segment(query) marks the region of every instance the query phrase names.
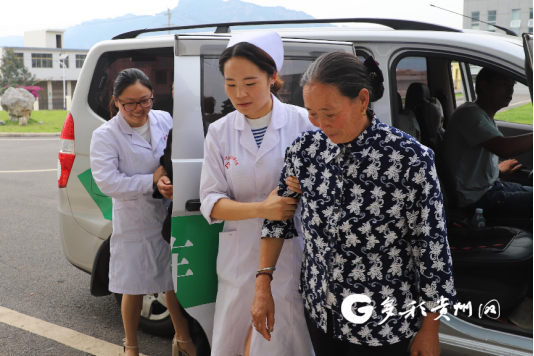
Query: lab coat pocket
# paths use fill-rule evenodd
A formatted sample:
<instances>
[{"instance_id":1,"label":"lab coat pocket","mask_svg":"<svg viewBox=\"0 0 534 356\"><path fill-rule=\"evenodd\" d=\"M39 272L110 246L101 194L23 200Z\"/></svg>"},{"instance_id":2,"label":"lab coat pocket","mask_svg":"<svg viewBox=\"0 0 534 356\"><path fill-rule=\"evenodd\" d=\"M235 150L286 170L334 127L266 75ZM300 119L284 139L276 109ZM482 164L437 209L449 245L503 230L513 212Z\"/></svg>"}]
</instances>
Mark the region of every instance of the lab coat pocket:
<instances>
[{"instance_id":1,"label":"lab coat pocket","mask_svg":"<svg viewBox=\"0 0 534 356\"><path fill-rule=\"evenodd\" d=\"M237 231L233 231L229 232L223 232L219 233L219 249L217 259L217 273L219 278L231 282L235 282L236 277L237 265L236 261L238 252L238 244L239 240Z\"/></svg>"},{"instance_id":2,"label":"lab coat pocket","mask_svg":"<svg viewBox=\"0 0 534 356\"><path fill-rule=\"evenodd\" d=\"M117 200L114 202L113 213L113 226L114 234L125 234L132 235L129 237L137 236L139 229L139 221L140 211L139 202L136 198L131 200Z\"/></svg>"}]
</instances>

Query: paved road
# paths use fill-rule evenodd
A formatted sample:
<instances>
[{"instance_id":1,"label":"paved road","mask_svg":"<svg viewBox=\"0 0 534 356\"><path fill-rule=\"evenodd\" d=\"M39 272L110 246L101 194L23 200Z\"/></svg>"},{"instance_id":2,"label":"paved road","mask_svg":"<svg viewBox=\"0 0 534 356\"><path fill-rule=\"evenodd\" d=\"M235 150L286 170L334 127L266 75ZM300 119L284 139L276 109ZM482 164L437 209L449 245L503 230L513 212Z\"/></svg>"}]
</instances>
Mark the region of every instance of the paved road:
<instances>
[{"instance_id":1,"label":"paved road","mask_svg":"<svg viewBox=\"0 0 534 356\"><path fill-rule=\"evenodd\" d=\"M90 276L72 266L63 255L59 238L57 171L48 171L21 173L5 173L5 171L54 169L57 165L58 139L28 138L22 139L0 138L0 306L118 345L122 344L123 332L120 311L114 297L93 297L89 291ZM0 356L32 356L36 355L51 356L90 355L65 345L0 322ZM171 339L153 336L139 331L139 341L142 353L152 356L171 354Z\"/></svg>"}]
</instances>

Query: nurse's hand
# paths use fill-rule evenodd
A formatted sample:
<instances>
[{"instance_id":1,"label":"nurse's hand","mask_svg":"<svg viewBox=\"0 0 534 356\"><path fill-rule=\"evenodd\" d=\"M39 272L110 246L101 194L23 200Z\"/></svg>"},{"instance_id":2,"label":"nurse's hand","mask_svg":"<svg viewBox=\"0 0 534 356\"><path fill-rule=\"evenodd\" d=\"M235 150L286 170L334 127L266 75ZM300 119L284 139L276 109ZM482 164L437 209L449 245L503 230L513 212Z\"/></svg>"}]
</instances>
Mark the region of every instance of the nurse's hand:
<instances>
[{"instance_id":1,"label":"nurse's hand","mask_svg":"<svg viewBox=\"0 0 534 356\"><path fill-rule=\"evenodd\" d=\"M271 341L271 334L274 330L274 325L275 321L274 318L275 308L270 286L269 276L263 275L257 277L256 286L256 290L251 309L251 313L254 327L266 340Z\"/></svg>"},{"instance_id":2,"label":"nurse's hand","mask_svg":"<svg viewBox=\"0 0 534 356\"><path fill-rule=\"evenodd\" d=\"M302 191L300 185L296 176L291 176L293 177L288 177L286 180L286 184L288 185L288 189L299 194L302 194Z\"/></svg>"},{"instance_id":3,"label":"nurse's hand","mask_svg":"<svg viewBox=\"0 0 534 356\"><path fill-rule=\"evenodd\" d=\"M261 203L260 213L260 217L269 220L276 221L280 221L287 220L293 217L298 203L298 199L287 197L282 197L278 196L278 188L275 188L269 195L266 200Z\"/></svg>"},{"instance_id":4,"label":"nurse's hand","mask_svg":"<svg viewBox=\"0 0 534 356\"><path fill-rule=\"evenodd\" d=\"M153 183L156 184L157 184L160 178L167 175L167 173L164 167L163 166L159 166L156 170L153 175Z\"/></svg>"},{"instance_id":5,"label":"nurse's hand","mask_svg":"<svg viewBox=\"0 0 534 356\"><path fill-rule=\"evenodd\" d=\"M168 176L162 176L157 183L157 187L160 192L163 196L164 197L171 200L173 199L173 186Z\"/></svg>"}]
</instances>

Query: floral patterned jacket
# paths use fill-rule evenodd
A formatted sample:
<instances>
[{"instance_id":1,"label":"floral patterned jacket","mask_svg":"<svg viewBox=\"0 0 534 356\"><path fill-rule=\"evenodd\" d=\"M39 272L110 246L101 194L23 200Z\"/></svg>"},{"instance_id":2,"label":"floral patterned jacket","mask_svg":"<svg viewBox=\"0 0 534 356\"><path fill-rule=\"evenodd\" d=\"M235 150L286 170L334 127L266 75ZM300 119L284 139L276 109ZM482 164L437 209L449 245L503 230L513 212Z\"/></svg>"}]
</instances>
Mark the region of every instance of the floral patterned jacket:
<instances>
[{"instance_id":1,"label":"floral patterned jacket","mask_svg":"<svg viewBox=\"0 0 534 356\"><path fill-rule=\"evenodd\" d=\"M378 346L396 343L414 335L420 327L424 312L447 312L441 297L446 298L451 306L456 300L452 272L452 263L447 237L443 202L432 150L418 143L415 139L399 130L382 123L374 116L371 125L352 142L336 145L321 131L302 133L287 150L285 163L279 184L279 195L299 197L285 185L285 178L296 174L302 189L302 225L305 248L299 289L304 299L307 312L317 326L326 332L326 307L332 310L334 335L337 339L363 345ZM352 294L363 294L371 299L372 314L366 322L356 324L348 321L341 312L343 299ZM290 238L296 235L293 219L283 221L264 221L261 237ZM364 305L355 302L351 312L361 315L357 310Z\"/></svg>"}]
</instances>

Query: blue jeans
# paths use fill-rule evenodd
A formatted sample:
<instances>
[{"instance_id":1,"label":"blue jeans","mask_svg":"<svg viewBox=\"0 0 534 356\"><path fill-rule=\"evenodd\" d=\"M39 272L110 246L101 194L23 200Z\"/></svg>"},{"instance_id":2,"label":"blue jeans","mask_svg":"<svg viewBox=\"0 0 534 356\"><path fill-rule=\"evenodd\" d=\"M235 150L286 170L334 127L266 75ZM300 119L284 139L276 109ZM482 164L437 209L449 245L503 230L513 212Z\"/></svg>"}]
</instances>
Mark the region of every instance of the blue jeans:
<instances>
[{"instance_id":1,"label":"blue jeans","mask_svg":"<svg viewBox=\"0 0 534 356\"><path fill-rule=\"evenodd\" d=\"M482 208L485 217L492 216L532 219L533 213L533 188L528 186L523 186L517 183L503 182L498 180L491 189L482 196L477 202L466 207L468 209Z\"/></svg>"}]
</instances>

